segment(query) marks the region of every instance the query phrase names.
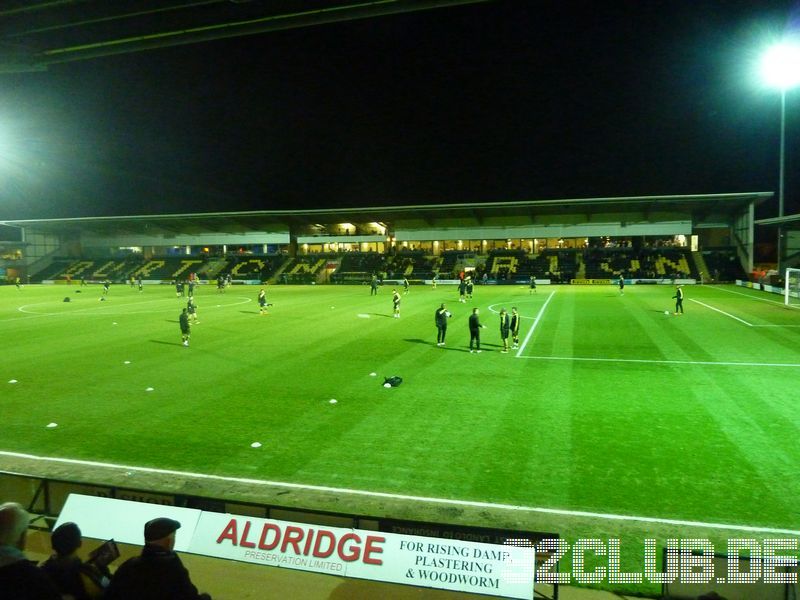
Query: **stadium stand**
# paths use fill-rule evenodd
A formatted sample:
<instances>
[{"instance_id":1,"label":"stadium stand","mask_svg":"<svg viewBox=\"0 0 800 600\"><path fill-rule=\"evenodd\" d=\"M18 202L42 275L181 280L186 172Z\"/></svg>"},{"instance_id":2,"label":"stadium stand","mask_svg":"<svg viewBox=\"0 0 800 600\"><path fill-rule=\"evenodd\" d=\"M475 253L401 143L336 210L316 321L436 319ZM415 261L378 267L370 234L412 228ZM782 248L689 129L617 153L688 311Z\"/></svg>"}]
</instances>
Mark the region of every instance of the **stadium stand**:
<instances>
[{"instance_id":1,"label":"stadium stand","mask_svg":"<svg viewBox=\"0 0 800 600\"><path fill-rule=\"evenodd\" d=\"M281 254L277 255L256 255L238 256L227 259L221 268L216 269L213 276L218 277L230 275L233 280L253 280L258 279L262 281L266 281L273 277L276 273L288 260L287 256ZM221 261L217 260L215 266Z\"/></svg>"},{"instance_id":2,"label":"stadium stand","mask_svg":"<svg viewBox=\"0 0 800 600\"><path fill-rule=\"evenodd\" d=\"M526 255L524 251L520 250L494 250L489 253L488 259L486 263L485 270L489 278L495 279L500 281L514 279L518 272L520 264L524 263L526 259Z\"/></svg>"},{"instance_id":3,"label":"stadium stand","mask_svg":"<svg viewBox=\"0 0 800 600\"><path fill-rule=\"evenodd\" d=\"M687 248L644 248L637 250L630 247L618 248L592 248L584 251L583 256L585 267L585 277L591 279L605 279L617 277L621 274L633 278L670 278L678 276L697 277L697 269Z\"/></svg>"},{"instance_id":4,"label":"stadium stand","mask_svg":"<svg viewBox=\"0 0 800 600\"><path fill-rule=\"evenodd\" d=\"M334 256L330 254L315 254L299 256L288 260L283 267L278 278L278 282L286 284L305 284L316 283L320 274L328 263Z\"/></svg>"},{"instance_id":5,"label":"stadium stand","mask_svg":"<svg viewBox=\"0 0 800 600\"><path fill-rule=\"evenodd\" d=\"M416 251L402 251L391 257L387 260L385 269L386 275L389 279L398 279L404 277L411 279L429 279L433 276L436 263L439 261L434 257L426 256L424 252L418 250Z\"/></svg>"},{"instance_id":6,"label":"stadium stand","mask_svg":"<svg viewBox=\"0 0 800 600\"><path fill-rule=\"evenodd\" d=\"M372 252L363 253L361 252L351 252L343 254L340 266L331 278L332 282L339 283L368 282L374 273L382 278L387 277L403 277L403 273L397 274L392 270L392 275L389 275L388 266L388 262L385 256L381 254Z\"/></svg>"},{"instance_id":7,"label":"stadium stand","mask_svg":"<svg viewBox=\"0 0 800 600\"><path fill-rule=\"evenodd\" d=\"M719 247L717 248L706 248L701 251L701 255L714 282L729 282L738 279L747 279L747 276L739 258L735 247Z\"/></svg>"}]
</instances>

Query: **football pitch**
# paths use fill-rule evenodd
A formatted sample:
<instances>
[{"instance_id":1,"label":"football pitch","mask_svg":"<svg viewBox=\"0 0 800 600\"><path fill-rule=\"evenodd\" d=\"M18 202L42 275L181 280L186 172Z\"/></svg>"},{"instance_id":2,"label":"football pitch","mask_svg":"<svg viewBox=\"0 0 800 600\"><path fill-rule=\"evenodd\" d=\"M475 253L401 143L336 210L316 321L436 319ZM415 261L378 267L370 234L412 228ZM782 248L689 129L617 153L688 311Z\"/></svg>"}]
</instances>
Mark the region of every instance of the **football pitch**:
<instances>
[{"instance_id":1,"label":"football pitch","mask_svg":"<svg viewBox=\"0 0 800 600\"><path fill-rule=\"evenodd\" d=\"M578 537L618 535L628 524L612 517L636 516L640 534L667 520L800 531L800 481L796 475L800 459L800 415L796 385L800 371L800 311L784 307L780 297L732 286L686 286L683 316L675 316L672 285L627 286L623 296L615 286L540 286L536 294L521 286L478 286L473 300L460 304L455 286L414 287L402 298L400 319L393 318L390 286L371 297L368 286L268 286L269 315L259 316L256 286L235 286L220 294L213 286L201 286L195 294L200 324L193 326L190 347L181 347L178 314L185 303L170 286L146 286L142 294L126 285L113 285L106 301L101 301L101 285L0 287L0 327L5 349L0 369L0 451L386 494L545 509L542 529ZM523 316L520 349L501 354L497 311L515 306ZM469 354L467 317L478 306L483 324L481 354ZM433 312L444 301L452 313L445 347L437 347ZM398 375L405 380L398 388L383 388L383 378ZM595 516L578 527L567 519L573 514ZM674 537L705 532L668 527Z\"/></svg>"}]
</instances>

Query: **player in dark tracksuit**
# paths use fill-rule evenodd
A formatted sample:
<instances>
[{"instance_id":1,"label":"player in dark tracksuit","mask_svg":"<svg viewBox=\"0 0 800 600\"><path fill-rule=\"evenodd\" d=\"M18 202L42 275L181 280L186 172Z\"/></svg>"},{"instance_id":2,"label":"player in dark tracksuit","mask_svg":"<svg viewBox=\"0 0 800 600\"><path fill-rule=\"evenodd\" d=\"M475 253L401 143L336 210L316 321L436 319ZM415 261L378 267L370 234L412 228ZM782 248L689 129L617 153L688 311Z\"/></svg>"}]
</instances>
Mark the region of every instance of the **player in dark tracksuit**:
<instances>
[{"instance_id":1,"label":"player in dark tracksuit","mask_svg":"<svg viewBox=\"0 0 800 600\"><path fill-rule=\"evenodd\" d=\"M267 314L267 308L272 305L266 301L266 294L264 288L261 288L259 292L258 297L259 310L261 315Z\"/></svg>"},{"instance_id":2,"label":"player in dark tracksuit","mask_svg":"<svg viewBox=\"0 0 800 600\"><path fill-rule=\"evenodd\" d=\"M481 354L480 343L480 329L486 327L480 324L479 315L479 308L473 308L473 311L469 318L470 344L470 353L476 352ZM475 346L475 350L473 350L473 345Z\"/></svg>"},{"instance_id":3,"label":"player in dark tracksuit","mask_svg":"<svg viewBox=\"0 0 800 600\"><path fill-rule=\"evenodd\" d=\"M187 312L189 316L190 320L197 324L199 323L197 315L197 306L194 302L194 298L190 296L187 303Z\"/></svg>"},{"instance_id":4,"label":"player in dark tracksuit","mask_svg":"<svg viewBox=\"0 0 800 600\"><path fill-rule=\"evenodd\" d=\"M619 287L620 295L624 295L624 291L625 283L624 277L622 273L620 273L619 280Z\"/></svg>"},{"instance_id":5,"label":"player in dark tracksuit","mask_svg":"<svg viewBox=\"0 0 800 600\"><path fill-rule=\"evenodd\" d=\"M512 312L510 320L510 330L512 338L512 349L519 349L519 334L521 322L521 319L516 307L512 307Z\"/></svg>"},{"instance_id":6,"label":"player in dark tracksuit","mask_svg":"<svg viewBox=\"0 0 800 600\"><path fill-rule=\"evenodd\" d=\"M400 304L401 298L399 294L395 288L392 292L393 312L393 318L400 318Z\"/></svg>"},{"instance_id":7,"label":"player in dark tracksuit","mask_svg":"<svg viewBox=\"0 0 800 600\"><path fill-rule=\"evenodd\" d=\"M444 346L447 328L447 320L451 314L446 310L444 302L442 303L439 309L436 310L435 315L435 322L437 329L437 346Z\"/></svg>"},{"instance_id":8,"label":"player in dark tracksuit","mask_svg":"<svg viewBox=\"0 0 800 600\"><path fill-rule=\"evenodd\" d=\"M508 339L510 331L510 319L508 314L505 308L502 308L499 316L500 334L501 339L503 347L501 351L503 353L508 353Z\"/></svg>"},{"instance_id":9,"label":"player in dark tracksuit","mask_svg":"<svg viewBox=\"0 0 800 600\"><path fill-rule=\"evenodd\" d=\"M370 282L370 295L377 295L378 287L378 279L376 275L373 275Z\"/></svg>"},{"instance_id":10,"label":"player in dark tracksuit","mask_svg":"<svg viewBox=\"0 0 800 600\"><path fill-rule=\"evenodd\" d=\"M190 330L190 326L188 313L187 308L183 308L182 312L179 316L179 323L181 331L181 336L183 345L189 347Z\"/></svg>"},{"instance_id":11,"label":"player in dark tracksuit","mask_svg":"<svg viewBox=\"0 0 800 600\"><path fill-rule=\"evenodd\" d=\"M676 290L676 295L672 297L676 300L675 315L683 314L683 298L684 294L681 285L679 285Z\"/></svg>"}]
</instances>

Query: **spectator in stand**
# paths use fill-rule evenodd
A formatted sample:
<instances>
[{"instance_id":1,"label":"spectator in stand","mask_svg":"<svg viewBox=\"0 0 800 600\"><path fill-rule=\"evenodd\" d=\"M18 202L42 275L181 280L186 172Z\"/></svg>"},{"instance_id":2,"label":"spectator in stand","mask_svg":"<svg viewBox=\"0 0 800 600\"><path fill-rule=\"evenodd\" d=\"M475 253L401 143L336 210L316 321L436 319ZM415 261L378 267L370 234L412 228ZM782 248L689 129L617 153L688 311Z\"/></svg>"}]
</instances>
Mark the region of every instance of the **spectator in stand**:
<instances>
[{"instance_id":1,"label":"spectator in stand","mask_svg":"<svg viewBox=\"0 0 800 600\"><path fill-rule=\"evenodd\" d=\"M41 565L42 570L48 575L61 594L70 596L76 600L90 600L103 597L104 589L108 584L111 576L107 568L102 571L93 565L84 562L75 554L82 544L82 537L81 532L77 524L69 522L61 525L52 532L51 539L51 546L55 553Z\"/></svg>"},{"instance_id":2,"label":"spectator in stand","mask_svg":"<svg viewBox=\"0 0 800 600\"><path fill-rule=\"evenodd\" d=\"M208 594L200 594L190 579L189 574L178 556L173 550L175 542L175 533L181 526L179 522L166 518L157 518L146 523L144 527L145 545L140 555L127 560L116 572L107 591L105 598L111 600L212 600Z\"/></svg>"},{"instance_id":3,"label":"spectator in stand","mask_svg":"<svg viewBox=\"0 0 800 600\"><path fill-rule=\"evenodd\" d=\"M27 560L23 552L26 542L27 529L31 518L21 505L9 502L0 505L0 600L61 600L61 596L46 574L32 562Z\"/></svg>"}]
</instances>

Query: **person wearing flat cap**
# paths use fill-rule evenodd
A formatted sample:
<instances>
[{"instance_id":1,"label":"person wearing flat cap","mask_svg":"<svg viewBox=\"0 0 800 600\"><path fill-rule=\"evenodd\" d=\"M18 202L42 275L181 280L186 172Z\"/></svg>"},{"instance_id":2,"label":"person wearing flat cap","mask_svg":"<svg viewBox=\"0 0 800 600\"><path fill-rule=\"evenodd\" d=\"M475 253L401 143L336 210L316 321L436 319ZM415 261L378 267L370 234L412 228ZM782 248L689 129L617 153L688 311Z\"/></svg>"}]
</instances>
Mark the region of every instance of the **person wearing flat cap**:
<instances>
[{"instance_id":1,"label":"person wearing flat cap","mask_svg":"<svg viewBox=\"0 0 800 600\"><path fill-rule=\"evenodd\" d=\"M108 600L212 600L208 594L200 594L190 579L189 574L177 554L173 551L175 540L175 533L182 525L177 521L162 517L147 522L144 527L145 544L140 555L127 560L116 571L104 598Z\"/></svg>"}]
</instances>

